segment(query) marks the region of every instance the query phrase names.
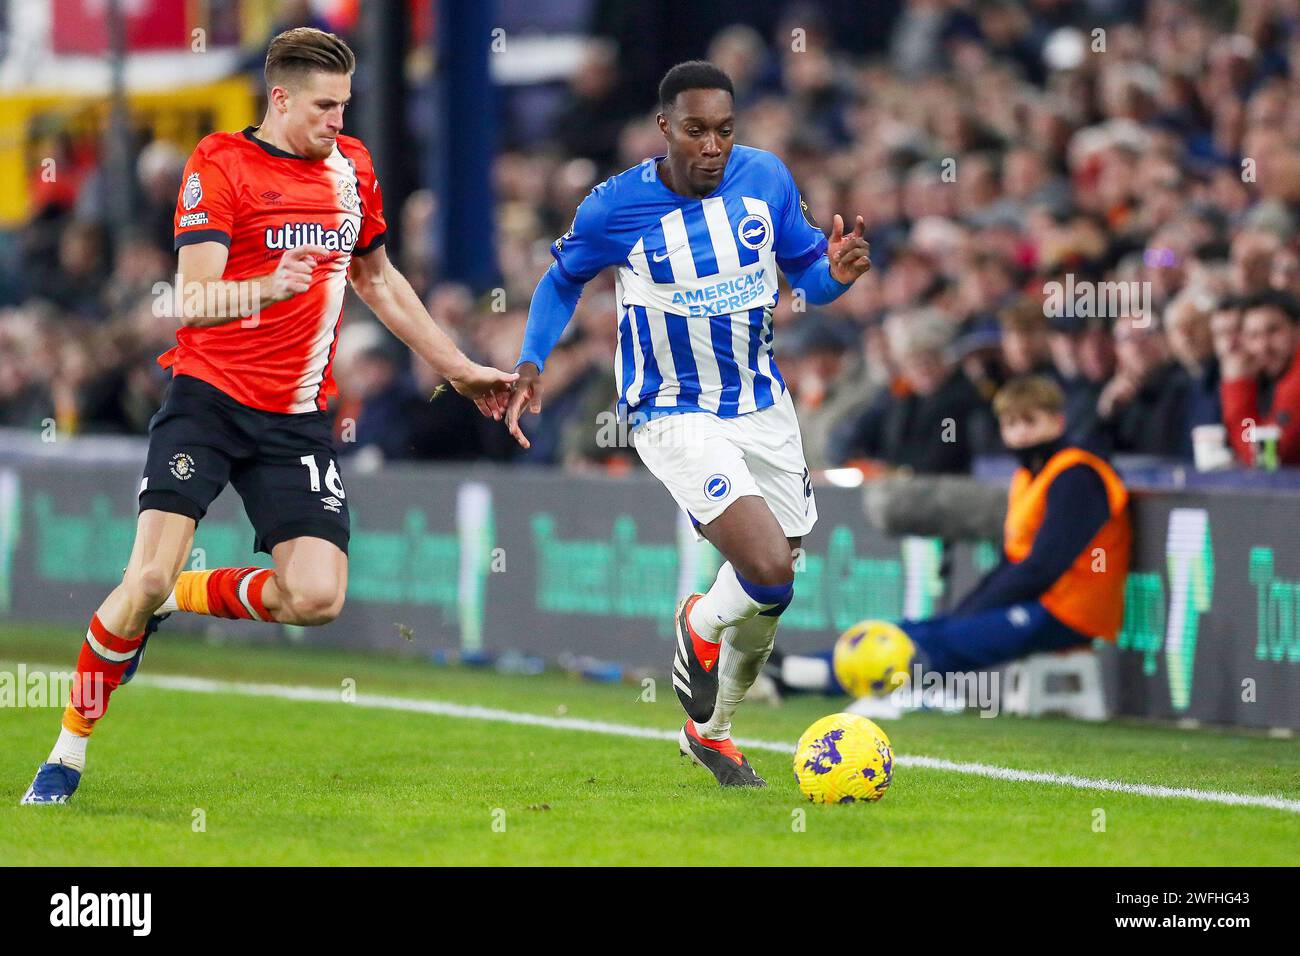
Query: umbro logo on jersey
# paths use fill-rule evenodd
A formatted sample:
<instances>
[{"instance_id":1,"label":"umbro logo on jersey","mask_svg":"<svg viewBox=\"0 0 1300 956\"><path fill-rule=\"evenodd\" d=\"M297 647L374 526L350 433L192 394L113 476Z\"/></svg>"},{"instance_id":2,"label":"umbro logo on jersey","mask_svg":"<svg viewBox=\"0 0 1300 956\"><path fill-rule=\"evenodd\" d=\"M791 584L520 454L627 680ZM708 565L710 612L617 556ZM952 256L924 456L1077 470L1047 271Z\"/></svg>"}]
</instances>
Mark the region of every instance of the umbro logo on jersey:
<instances>
[{"instance_id":1,"label":"umbro logo on jersey","mask_svg":"<svg viewBox=\"0 0 1300 956\"><path fill-rule=\"evenodd\" d=\"M260 194L260 197L269 204L279 204L283 197L281 193L273 190L269 190Z\"/></svg>"},{"instance_id":2,"label":"umbro logo on jersey","mask_svg":"<svg viewBox=\"0 0 1300 956\"><path fill-rule=\"evenodd\" d=\"M337 498L333 496L329 496L321 499L326 510L336 513L340 513L341 506L342 502Z\"/></svg>"},{"instance_id":3,"label":"umbro logo on jersey","mask_svg":"<svg viewBox=\"0 0 1300 956\"><path fill-rule=\"evenodd\" d=\"M277 228L267 227L265 231L265 243L267 248L273 250L286 250L305 245L319 245L331 251L352 251L357 239L357 228L351 219L347 219L338 229L329 229L318 223L286 223Z\"/></svg>"}]
</instances>

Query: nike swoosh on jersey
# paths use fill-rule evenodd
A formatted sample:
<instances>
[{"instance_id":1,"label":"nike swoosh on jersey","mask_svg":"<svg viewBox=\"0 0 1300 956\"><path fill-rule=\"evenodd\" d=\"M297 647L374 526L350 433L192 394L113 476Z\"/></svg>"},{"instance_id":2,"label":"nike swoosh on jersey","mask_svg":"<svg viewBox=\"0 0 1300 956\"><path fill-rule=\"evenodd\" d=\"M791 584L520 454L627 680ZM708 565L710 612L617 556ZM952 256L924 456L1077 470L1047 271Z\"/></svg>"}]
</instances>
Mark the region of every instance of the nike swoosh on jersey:
<instances>
[{"instance_id":1,"label":"nike swoosh on jersey","mask_svg":"<svg viewBox=\"0 0 1300 956\"><path fill-rule=\"evenodd\" d=\"M662 254L656 252L652 253L653 262L661 262L665 261L686 246L680 246L672 250L667 251Z\"/></svg>"}]
</instances>

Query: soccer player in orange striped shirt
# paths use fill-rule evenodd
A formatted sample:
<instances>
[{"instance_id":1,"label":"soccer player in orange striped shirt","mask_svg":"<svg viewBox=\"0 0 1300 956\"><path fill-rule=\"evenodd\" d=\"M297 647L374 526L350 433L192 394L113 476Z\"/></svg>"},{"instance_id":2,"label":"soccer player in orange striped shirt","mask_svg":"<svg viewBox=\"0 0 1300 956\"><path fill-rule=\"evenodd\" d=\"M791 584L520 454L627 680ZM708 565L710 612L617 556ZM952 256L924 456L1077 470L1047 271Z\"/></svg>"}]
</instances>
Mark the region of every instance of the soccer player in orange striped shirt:
<instances>
[{"instance_id":1,"label":"soccer player in orange striped shirt","mask_svg":"<svg viewBox=\"0 0 1300 956\"><path fill-rule=\"evenodd\" d=\"M149 449L141 486L136 538L124 578L92 616L78 660L77 675L58 741L21 802L64 804L77 788L85 767L87 742L114 689L132 677L158 620L173 611L301 625L326 624L340 613L346 588L349 529L347 494L335 461L325 403L333 390L331 372L347 282L390 330L488 416L501 419L515 375L474 363L433 323L415 292L386 257L383 200L369 153L359 140L341 133L356 58L341 38L318 30L298 27L272 39L265 62L269 106L261 126L204 137L186 166L174 220L181 322L176 347L159 359L174 374L164 405L151 421ZM273 566L183 571L198 523L227 482L239 493L256 534L255 550L271 554Z\"/></svg>"}]
</instances>

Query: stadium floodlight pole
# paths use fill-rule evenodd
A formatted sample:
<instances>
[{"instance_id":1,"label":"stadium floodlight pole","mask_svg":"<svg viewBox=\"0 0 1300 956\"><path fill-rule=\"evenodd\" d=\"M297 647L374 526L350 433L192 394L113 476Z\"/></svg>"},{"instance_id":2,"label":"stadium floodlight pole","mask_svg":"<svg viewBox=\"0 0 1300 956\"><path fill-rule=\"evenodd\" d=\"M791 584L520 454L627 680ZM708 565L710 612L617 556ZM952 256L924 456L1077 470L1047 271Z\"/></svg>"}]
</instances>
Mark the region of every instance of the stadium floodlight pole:
<instances>
[{"instance_id":1,"label":"stadium floodlight pole","mask_svg":"<svg viewBox=\"0 0 1300 956\"><path fill-rule=\"evenodd\" d=\"M492 212L491 166L495 151L495 106L490 69L491 50L496 4L490 0L448 0L439 4L439 18L436 31L438 120L435 147L431 152L439 211L437 248L442 252L441 275L446 280L465 283L479 293L491 288L498 280Z\"/></svg>"},{"instance_id":2,"label":"stadium floodlight pole","mask_svg":"<svg viewBox=\"0 0 1300 956\"><path fill-rule=\"evenodd\" d=\"M126 25L121 0L110 0L106 9L110 79L110 110L104 145L106 160L105 166L107 193L106 211L114 247L120 247L129 230L137 192L132 158L131 125L126 86Z\"/></svg>"}]
</instances>

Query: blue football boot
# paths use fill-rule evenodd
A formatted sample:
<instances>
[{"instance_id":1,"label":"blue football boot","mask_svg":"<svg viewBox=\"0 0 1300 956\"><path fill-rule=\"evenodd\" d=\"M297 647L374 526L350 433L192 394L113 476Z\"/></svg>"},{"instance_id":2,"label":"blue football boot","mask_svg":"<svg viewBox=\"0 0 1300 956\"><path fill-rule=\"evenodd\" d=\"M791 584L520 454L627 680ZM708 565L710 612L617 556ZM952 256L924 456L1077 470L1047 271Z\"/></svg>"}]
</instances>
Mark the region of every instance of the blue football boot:
<instances>
[{"instance_id":1,"label":"blue football boot","mask_svg":"<svg viewBox=\"0 0 1300 956\"><path fill-rule=\"evenodd\" d=\"M39 768L31 785L20 801L20 805L51 804L66 804L79 785L82 773L61 763L43 763Z\"/></svg>"}]
</instances>

